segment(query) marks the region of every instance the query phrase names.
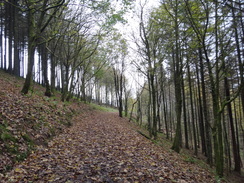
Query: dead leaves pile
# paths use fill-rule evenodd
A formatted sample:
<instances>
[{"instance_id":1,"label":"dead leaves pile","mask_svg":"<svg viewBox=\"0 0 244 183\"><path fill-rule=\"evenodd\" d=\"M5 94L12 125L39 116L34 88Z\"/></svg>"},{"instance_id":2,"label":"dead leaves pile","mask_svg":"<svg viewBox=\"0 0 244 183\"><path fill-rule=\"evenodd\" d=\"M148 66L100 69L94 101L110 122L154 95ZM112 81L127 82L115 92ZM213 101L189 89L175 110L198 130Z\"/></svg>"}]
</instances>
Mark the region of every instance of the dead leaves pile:
<instances>
[{"instance_id":1,"label":"dead leaves pile","mask_svg":"<svg viewBox=\"0 0 244 183\"><path fill-rule=\"evenodd\" d=\"M118 114L93 111L88 111L76 117L74 125L48 143L48 147L39 146L37 151L33 153L23 162L15 166L13 170L4 176L2 180L6 182L62 182L66 183L81 182L164 182L177 182L181 183L200 182L214 182L211 174L193 164L187 163L175 158L174 154L164 151L161 147L157 146L150 141L139 134L131 128L129 123L124 119L117 117Z\"/></svg>"},{"instance_id":2,"label":"dead leaves pile","mask_svg":"<svg viewBox=\"0 0 244 183\"><path fill-rule=\"evenodd\" d=\"M48 138L53 136L63 130L69 122L73 113L71 108L65 106L60 102L47 98L43 97L44 89L39 86L35 86L37 91L41 94L31 93L25 96L20 94L21 86L22 88L24 79L19 79L0 71L0 174L10 170L15 163L24 160L33 149L35 144L44 144Z\"/></svg>"}]
</instances>

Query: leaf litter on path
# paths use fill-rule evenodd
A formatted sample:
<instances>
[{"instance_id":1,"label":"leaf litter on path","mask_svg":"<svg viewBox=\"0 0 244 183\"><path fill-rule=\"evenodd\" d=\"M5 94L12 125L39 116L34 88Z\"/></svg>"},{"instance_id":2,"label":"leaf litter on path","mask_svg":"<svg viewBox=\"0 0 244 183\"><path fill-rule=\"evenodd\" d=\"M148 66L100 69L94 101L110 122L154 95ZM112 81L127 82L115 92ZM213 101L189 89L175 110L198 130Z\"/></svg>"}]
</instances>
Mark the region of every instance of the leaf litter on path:
<instances>
[{"instance_id":1,"label":"leaf litter on path","mask_svg":"<svg viewBox=\"0 0 244 183\"><path fill-rule=\"evenodd\" d=\"M194 164L188 163L174 157L174 155L167 152L162 148L154 144L149 140L137 133L126 119L120 118L115 113L111 113L98 111L87 111L73 119L73 126L69 128L49 142L47 147L41 146L24 161L14 167L12 171L6 174L2 181L5 182L62 182L66 183L83 182L148 182L177 182L181 183L200 182L215 182L210 173Z\"/></svg>"}]
</instances>

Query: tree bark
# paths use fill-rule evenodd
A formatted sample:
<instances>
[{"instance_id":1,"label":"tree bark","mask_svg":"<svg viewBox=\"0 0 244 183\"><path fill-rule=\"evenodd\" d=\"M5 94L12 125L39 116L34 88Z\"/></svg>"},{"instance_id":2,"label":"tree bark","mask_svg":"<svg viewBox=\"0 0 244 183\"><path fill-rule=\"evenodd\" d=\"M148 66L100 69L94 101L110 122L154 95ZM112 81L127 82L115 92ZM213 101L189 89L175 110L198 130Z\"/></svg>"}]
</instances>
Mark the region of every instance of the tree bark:
<instances>
[{"instance_id":1,"label":"tree bark","mask_svg":"<svg viewBox=\"0 0 244 183\"><path fill-rule=\"evenodd\" d=\"M177 125L176 126L176 132L172 148L175 151L179 153L182 145L182 141L181 124L182 103L182 85L181 87L182 81L181 83L182 75L182 68L180 55L179 38L179 33L178 10L178 0L176 0L175 3L174 27L175 31L175 51L175 57L173 53L173 59L174 75L175 95L175 100L176 121Z\"/></svg>"},{"instance_id":2,"label":"tree bark","mask_svg":"<svg viewBox=\"0 0 244 183\"><path fill-rule=\"evenodd\" d=\"M189 60L187 57L187 67L186 65L187 69L188 82L189 86L190 98L191 114L191 119L193 132L194 142L194 154L196 155L198 154L197 143L197 136L196 132L195 119L194 113L193 98L192 86L191 81L191 76L190 71Z\"/></svg>"},{"instance_id":3,"label":"tree bark","mask_svg":"<svg viewBox=\"0 0 244 183\"><path fill-rule=\"evenodd\" d=\"M203 108L204 120L206 131L206 152L207 160L208 164L213 165L212 145L211 134L211 127L209 115L208 110L207 100L206 91L205 81L204 68L203 59L202 50L200 47L198 52L199 54L200 67L201 83L202 92L203 104Z\"/></svg>"},{"instance_id":4,"label":"tree bark","mask_svg":"<svg viewBox=\"0 0 244 183\"><path fill-rule=\"evenodd\" d=\"M39 46L41 47L41 51L42 65L43 76L45 87L46 87L45 96L51 97L52 93L51 95L51 90L48 78L48 54L44 43L43 45Z\"/></svg>"},{"instance_id":5,"label":"tree bark","mask_svg":"<svg viewBox=\"0 0 244 183\"><path fill-rule=\"evenodd\" d=\"M228 103L227 106L228 115L229 119L231 133L232 143L232 148L234 160L235 165L234 170L239 173L241 172L241 160L239 150L237 145L235 133L234 122L232 111L231 103ZM227 77L224 78L224 83L226 99L227 101L230 100L230 89Z\"/></svg>"},{"instance_id":6,"label":"tree bark","mask_svg":"<svg viewBox=\"0 0 244 183\"><path fill-rule=\"evenodd\" d=\"M27 94L30 88L32 79L32 74L34 63L34 57L36 46L36 39L34 27L34 12L33 14L34 9L30 9L28 15L28 23L29 27L28 38L28 64L27 73L26 77L25 82L21 91L21 93L26 94Z\"/></svg>"}]
</instances>

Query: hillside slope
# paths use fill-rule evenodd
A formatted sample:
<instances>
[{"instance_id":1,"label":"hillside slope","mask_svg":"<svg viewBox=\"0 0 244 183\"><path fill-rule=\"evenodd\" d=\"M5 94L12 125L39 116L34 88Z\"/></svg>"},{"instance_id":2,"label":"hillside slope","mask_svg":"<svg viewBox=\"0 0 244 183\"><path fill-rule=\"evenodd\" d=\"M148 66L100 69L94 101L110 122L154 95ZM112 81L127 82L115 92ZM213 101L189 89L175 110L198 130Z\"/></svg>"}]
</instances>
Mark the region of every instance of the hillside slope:
<instances>
[{"instance_id":1,"label":"hillside slope","mask_svg":"<svg viewBox=\"0 0 244 183\"><path fill-rule=\"evenodd\" d=\"M34 91L27 95L21 95L20 93L24 80L21 78L17 78L6 73L0 70L0 173L10 170L15 163L24 160L33 149L36 144L45 144L47 139L62 131L67 125L70 125L70 119L74 112L71 105L67 105L58 101L59 99L43 97L44 88L34 84Z\"/></svg>"}]
</instances>

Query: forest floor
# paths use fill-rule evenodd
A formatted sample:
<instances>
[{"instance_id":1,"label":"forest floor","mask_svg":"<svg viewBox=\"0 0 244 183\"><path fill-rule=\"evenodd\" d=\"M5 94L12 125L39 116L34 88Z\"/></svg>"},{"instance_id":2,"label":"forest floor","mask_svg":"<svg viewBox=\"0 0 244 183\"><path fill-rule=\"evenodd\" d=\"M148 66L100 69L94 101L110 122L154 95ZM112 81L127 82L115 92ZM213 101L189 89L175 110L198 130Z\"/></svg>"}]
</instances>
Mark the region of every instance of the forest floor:
<instances>
[{"instance_id":1,"label":"forest floor","mask_svg":"<svg viewBox=\"0 0 244 183\"><path fill-rule=\"evenodd\" d=\"M37 150L30 155L25 161L16 165L4 178L10 182L78 182L179 182L183 183L190 182L214 182L213 175L195 164L189 162L185 162L180 159L176 153L164 150L163 148L156 145L141 135L136 131L137 127L128 123L128 120L118 117L117 113L97 111L93 110L88 110L73 119L73 125L62 133L51 140L47 146L39 146Z\"/></svg>"},{"instance_id":2,"label":"forest floor","mask_svg":"<svg viewBox=\"0 0 244 183\"><path fill-rule=\"evenodd\" d=\"M41 88L36 89L42 93L38 95L34 94L23 96L19 94L20 89L24 80L8 76L0 70L0 160L0 161L0 182L55 182L59 183L90 182L161 182L176 182L180 183L201 182L217 182L215 176L211 169L199 165L197 161L189 156L182 156L182 154L178 154L168 148L165 141L165 146L160 145L144 137L138 131L146 133L134 123L128 121L128 119L118 117L118 113L98 110L94 107L80 103L74 103L64 104L59 102L55 99L48 99L42 96L43 92ZM233 179L225 182L240 182L244 180L237 177L239 179Z\"/></svg>"}]
</instances>

